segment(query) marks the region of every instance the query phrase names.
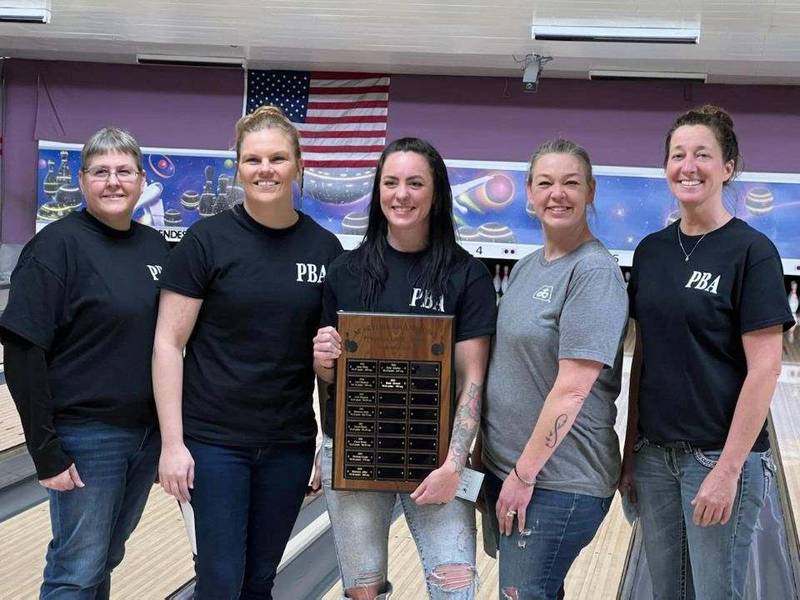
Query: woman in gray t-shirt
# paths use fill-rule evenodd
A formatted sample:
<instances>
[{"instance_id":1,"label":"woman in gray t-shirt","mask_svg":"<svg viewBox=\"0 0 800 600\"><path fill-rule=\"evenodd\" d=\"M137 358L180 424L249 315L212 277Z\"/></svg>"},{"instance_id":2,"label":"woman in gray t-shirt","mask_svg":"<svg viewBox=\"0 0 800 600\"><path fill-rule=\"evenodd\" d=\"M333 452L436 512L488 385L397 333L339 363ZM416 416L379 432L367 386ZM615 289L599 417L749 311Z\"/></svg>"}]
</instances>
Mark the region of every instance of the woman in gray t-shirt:
<instances>
[{"instance_id":1,"label":"woman in gray t-shirt","mask_svg":"<svg viewBox=\"0 0 800 600\"><path fill-rule=\"evenodd\" d=\"M620 471L619 443L613 428L616 415L615 401L620 391L622 343L627 317L626 288L617 263L589 229L586 213L593 201L596 188L587 151L569 140L556 140L543 144L532 157L528 177L528 200L543 228L545 246L520 261L511 273L508 290L500 302L497 330L487 380L487 392L482 421L483 449L482 458L487 470L485 491L493 523L499 528L500 587L509 597L564 598L564 576L582 548L590 542L610 506Z\"/></svg>"}]
</instances>

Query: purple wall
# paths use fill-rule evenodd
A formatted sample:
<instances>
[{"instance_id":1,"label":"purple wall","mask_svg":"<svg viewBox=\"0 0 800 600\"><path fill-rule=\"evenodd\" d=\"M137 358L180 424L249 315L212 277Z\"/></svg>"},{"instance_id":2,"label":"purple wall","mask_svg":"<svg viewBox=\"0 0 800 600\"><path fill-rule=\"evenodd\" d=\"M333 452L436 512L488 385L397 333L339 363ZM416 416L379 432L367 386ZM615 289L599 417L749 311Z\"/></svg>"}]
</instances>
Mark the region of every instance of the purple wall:
<instances>
[{"instance_id":1,"label":"purple wall","mask_svg":"<svg viewBox=\"0 0 800 600\"><path fill-rule=\"evenodd\" d=\"M800 87L692 85L643 82L596 82L554 79L542 80L537 94L522 94L520 78L392 76L388 139L412 134L430 139L446 158L524 161L540 142L556 136L570 137L585 145L597 165L660 166L664 133L677 112L707 102L719 103L733 114L747 170L789 172L800 171ZM2 242L24 242L33 235L35 212L36 140L41 139L80 143L99 127L114 123L130 129L144 146L224 149L233 146L233 126L242 109L243 79L242 71L10 60L5 62L6 93L2 177Z\"/></svg>"},{"instance_id":2,"label":"purple wall","mask_svg":"<svg viewBox=\"0 0 800 600\"><path fill-rule=\"evenodd\" d=\"M663 159L663 136L678 112L706 103L717 103L733 115L746 170L780 172L800 172L800 87L776 86L731 86L653 82L585 81L558 79L543 79L536 94L522 93L520 79L464 77L398 76L392 78L389 134L391 138L407 135L423 136L430 140L445 158L524 161L541 142L557 136L571 138L585 146L596 164L658 167Z\"/></svg>"}]
</instances>

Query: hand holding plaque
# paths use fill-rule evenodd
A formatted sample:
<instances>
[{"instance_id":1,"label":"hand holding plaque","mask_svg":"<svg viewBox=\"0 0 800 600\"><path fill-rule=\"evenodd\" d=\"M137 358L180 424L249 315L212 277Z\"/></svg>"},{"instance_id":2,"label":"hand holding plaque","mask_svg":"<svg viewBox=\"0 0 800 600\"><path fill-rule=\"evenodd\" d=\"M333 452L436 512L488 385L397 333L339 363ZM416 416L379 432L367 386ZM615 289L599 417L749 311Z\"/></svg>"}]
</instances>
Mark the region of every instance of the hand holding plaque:
<instances>
[{"instance_id":1,"label":"hand holding plaque","mask_svg":"<svg viewBox=\"0 0 800 600\"><path fill-rule=\"evenodd\" d=\"M451 316L403 315L339 312L338 329L342 345L336 368L336 425L334 441L333 489L411 492L444 461L448 452L452 382L453 320Z\"/></svg>"}]
</instances>

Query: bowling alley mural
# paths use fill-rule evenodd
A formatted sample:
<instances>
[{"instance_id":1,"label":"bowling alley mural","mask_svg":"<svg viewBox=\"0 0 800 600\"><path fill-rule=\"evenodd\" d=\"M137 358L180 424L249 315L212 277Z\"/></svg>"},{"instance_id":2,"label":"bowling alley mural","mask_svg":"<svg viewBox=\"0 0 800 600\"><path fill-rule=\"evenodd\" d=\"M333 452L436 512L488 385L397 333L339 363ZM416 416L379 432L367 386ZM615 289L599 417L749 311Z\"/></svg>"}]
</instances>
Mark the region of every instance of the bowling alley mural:
<instances>
[{"instance_id":1,"label":"bowling alley mural","mask_svg":"<svg viewBox=\"0 0 800 600\"><path fill-rule=\"evenodd\" d=\"M460 242L474 254L490 258L520 258L542 244L542 228L527 201L525 186L527 163L446 160L453 192L453 216ZM243 202L243 190L235 183L235 153L224 151L143 148L147 184L133 215L136 220L159 229L168 240L177 241L191 224ZM670 194L661 169L630 167L595 167L597 186L594 211L588 212L592 230L617 257L621 265L629 267L634 248L644 236L676 220L678 206ZM724 199L730 211L770 237L779 249L786 273L796 273L800 260L800 175L772 173L743 173ZM365 233L374 169L306 169L302 187L295 188L295 205L339 237L347 249L356 246ZM36 230L84 206L77 183L80 144L39 143Z\"/></svg>"}]
</instances>

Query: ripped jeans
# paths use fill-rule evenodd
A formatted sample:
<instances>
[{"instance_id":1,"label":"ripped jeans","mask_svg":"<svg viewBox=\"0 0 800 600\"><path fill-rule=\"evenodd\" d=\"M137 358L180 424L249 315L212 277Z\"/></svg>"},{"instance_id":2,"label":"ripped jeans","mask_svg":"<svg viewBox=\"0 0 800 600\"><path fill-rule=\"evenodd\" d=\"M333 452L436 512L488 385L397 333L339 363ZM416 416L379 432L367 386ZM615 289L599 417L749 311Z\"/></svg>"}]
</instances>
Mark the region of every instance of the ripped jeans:
<instances>
[{"instance_id":1,"label":"ripped jeans","mask_svg":"<svg viewBox=\"0 0 800 600\"><path fill-rule=\"evenodd\" d=\"M511 536L500 535L495 512L495 508L503 482L491 472L487 472L484 481L484 493L489 514L483 518L489 519L499 541L499 599L504 600L562 600L565 596L564 581L568 571L582 549L590 543L609 509L613 496L607 498L535 488L526 512L526 530L518 531L516 518Z\"/></svg>"},{"instance_id":2,"label":"ripped jeans","mask_svg":"<svg viewBox=\"0 0 800 600\"><path fill-rule=\"evenodd\" d=\"M475 565L476 533L474 505L457 498L445 505L417 505L408 495L389 492L355 492L332 490L332 439L326 436L323 440L322 467L322 481L331 523L344 590L377 584L386 591L377 598L388 598L392 586L388 579L388 538L396 497L400 499L408 525L418 549L425 575L428 594L431 600L473 600L477 584L477 573Z\"/></svg>"}]
</instances>

